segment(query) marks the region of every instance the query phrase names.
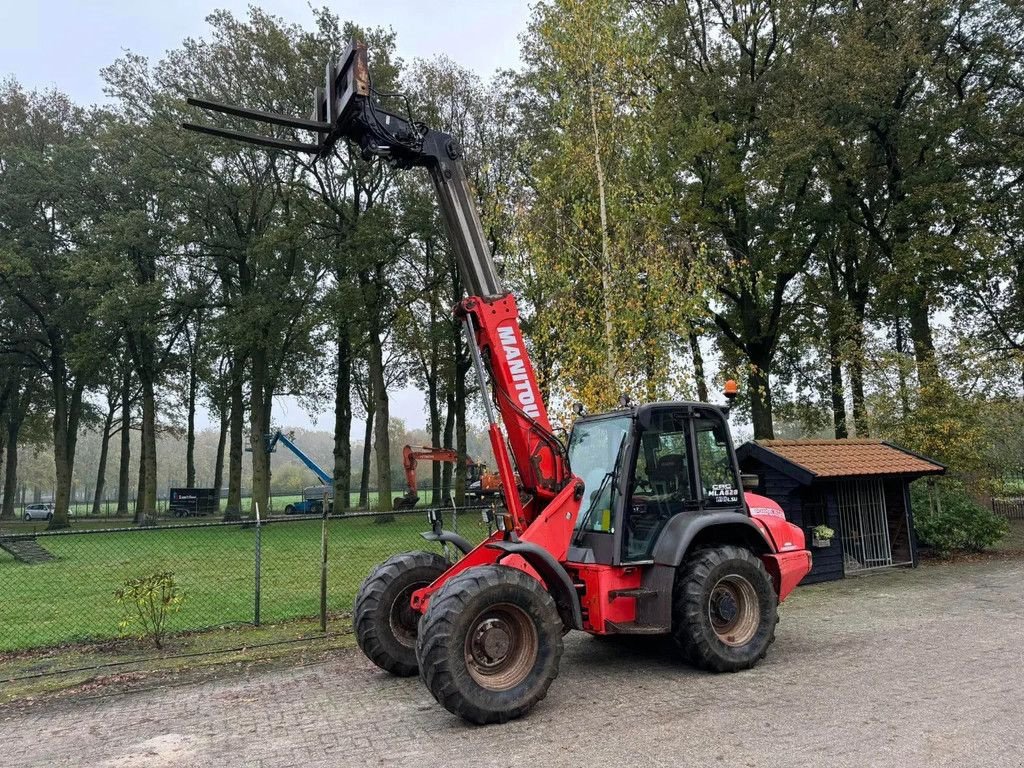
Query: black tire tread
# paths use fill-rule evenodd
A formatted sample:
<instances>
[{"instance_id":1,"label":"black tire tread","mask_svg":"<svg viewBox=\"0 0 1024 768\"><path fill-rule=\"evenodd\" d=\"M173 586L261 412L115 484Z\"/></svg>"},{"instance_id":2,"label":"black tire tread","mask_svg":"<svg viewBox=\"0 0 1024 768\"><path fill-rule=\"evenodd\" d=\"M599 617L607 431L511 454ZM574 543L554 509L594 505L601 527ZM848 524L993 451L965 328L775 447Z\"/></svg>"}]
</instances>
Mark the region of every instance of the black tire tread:
<instances>
[{"instance_id":1,"label":"black tire tread","mask_svg":"<svg viewBox=\"0 0 1024 768\"><path fill-rule=\"evenodd\" d=\"M673 598L673 637L684 658L694 666L714 672L733 672L752 668L766 656L768 649L775 639L775 633L778 620L777 601L773 602L773 614L768 640L756 655L741 661L724 659L713 647L711 635L701 630L705 605L703 598L704 586L711 572L726 561L741 560L754 568L773 596L774 590L771 579L761 560L746 548L733 545L722 545L698 550L689 557L680 570Z\"/></svg>"},{"instance_id":2,"label":"black tire tread","mask_svg":"<svg viewBox=\"0 0 1024 768\"><path fill-rule=\"evenodd\" d=\"M449 567L449 562L437 553L422 551L412 551L395 555L377 566L366 578L360 588L355 601L353 616L353 625L358 645L367 657L379 667L397 676L408 677L417 674L417 665L406 659L397 658L387 647L378 630L376 620L377 614L382 608L382 598L387 588L404 573L414 568L435 568L439 575Z\"/></svg>"},{"instance_id":3,"label":"black tire tread","mask_svg":"<svg viewBox=\"0 0 1024 768\"><path fill-rule=\"evenodd\" d=\"M434 696L448 711L476 724L501 723L520 717L546 696L549 686L558 675L560 658L563 650L562 635L563 624L553 599L537 580L517 569L500 565L484 565L471 568L448 581L434 594L420 623L420 630L417 637L417 653L421 679ZM553 635L555 663L532 696L512 707L498 711L484 709L467 700L459 690L456 678L460 671L451 667L448 657L448 649L454 633L455 622L472 597L489 587L495 587L510 581L516 583L539 597L547 606L545 621L549 635Z\"/></svg>"}]
</instances>

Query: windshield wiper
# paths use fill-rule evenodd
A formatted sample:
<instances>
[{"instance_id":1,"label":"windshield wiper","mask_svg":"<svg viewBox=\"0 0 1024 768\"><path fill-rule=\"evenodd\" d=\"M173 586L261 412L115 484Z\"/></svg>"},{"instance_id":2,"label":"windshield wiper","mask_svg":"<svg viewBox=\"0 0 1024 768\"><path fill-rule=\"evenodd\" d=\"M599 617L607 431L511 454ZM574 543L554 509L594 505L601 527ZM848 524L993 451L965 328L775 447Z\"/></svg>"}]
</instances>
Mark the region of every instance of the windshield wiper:
<instances>
[{"instance_id":1,"label":"windshield wiper","mask_svg":"<svg viewBox=\"0 0 1024 768\"><path fill-rule=\"evenodd\" d=\"M616 477L622 456L623 449L625 444L626 434L623 434L616 454L616 458L612 469L603 476L596 492L592 495L590 504L579 524L577 531L573 538L573 543L580 542L593 513L603 495L604 489L611 480L609 503L613 502L616 485Z\"/></svg>"},{"instance_id":2,"label":"windshield wiper","mask_svg":"<svg viewBox=\"0 0 1024 768\"><path fill-rule=\"evenodd\" d=\"M604 474L596 492L592 495L592 499L588 508L580 522L574 539L574 543L579 543L584 533L594 511L597 507L608 481L613 478L614 473L614 469Z\"/></svg>"}]
</instances>

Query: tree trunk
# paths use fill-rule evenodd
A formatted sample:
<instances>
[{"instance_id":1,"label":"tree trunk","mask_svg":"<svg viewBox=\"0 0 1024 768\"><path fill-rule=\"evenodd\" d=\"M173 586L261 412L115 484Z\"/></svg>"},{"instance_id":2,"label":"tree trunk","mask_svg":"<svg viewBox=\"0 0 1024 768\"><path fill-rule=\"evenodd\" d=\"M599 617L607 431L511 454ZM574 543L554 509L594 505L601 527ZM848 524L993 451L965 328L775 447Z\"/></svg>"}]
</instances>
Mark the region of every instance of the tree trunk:
<instances>
[{"instance_id":1,"label":"tree trunk","mask_svg":"<svg viewBox=\"0 0 1024 768\"><path fill-rule=\"evenodd\" d=\"M16 424L16 419L9 418L6 431L7 447L7 452L5 461L4 488L2 503L0 507L0 520L10 520L14 518L14 511L16 498L18 462L18 434L20 430L20 423Z\"/></svg>"},{"instance_id":2,"label":"tree trunk","mask_svg":"<svg viewBox=\"0 0 1024 768\"><path fill-rule=\"evenodd\" d=\"M243 448L244 402L242 377L244 361L235 361L232 371L229 440L228 496L224 520L241 520L241 483Z\"/></svg>"},{"instance_id":3,"label":"tree trunk","mask_svg":"<svg viewBox=\"0 0 1024 768\"><path fill-rule=\"evenodd\" d=\"M697 396L699 402L709 402L709 394L705 376L704 361L702 352L700 348L700 340L698 334L692 331L688 335L691 353Z\"/></svg>"},{"instance_id":4,"label":"tree trunk","mask_svg":"<svg viewBox=\"0 0 1024 768\"><path fill-rule=\"evenodd\" d=\"M389 400L384 373L383 356L378 329L374 329L370 336L368 363L369 378L372 387L376 428L374 432L374 449L376 456L376 471L378 491L378 508L385 512L392 509L392 494L390 469Z\"/></svg>"},{"instance_id":5,"label":"tree trunk","mask_svg":"<svg viewBox=\"0 0 1024 768\"><path fill-rule=\"evenodd\" d=\"M84 385L79 381L68 387L69 374L60 339L52 332L49 336L51 351L51 380L54 398L53 428L55 476L55 507L48 529L63 529L69 526L68 512L70 504L74 462Z\"/></svg>"},{"instance_id":6,"label":"tree trunk","mask_svg":"<svg viewBox=\"0 0 1024 768\"><path fill-rule=\"evenodd\" d=\"M186 488L194 488L196 483L195 448L196 443L195 424L196 403L198 390L198 376L196 355L193 353L189 362L188 379L187 410L186 459Z\"/></svg>"},{"instance_id":7,"label":"tree trunk","mask_svg":"<svg viewBox=\"0 0 1024 768\"><path fill-rule=\"evenodd\" d=\"M466 370L457 359L456 364L457 371L455 385L455 428L456 448L458 455L458 460L454 469L454 499L457 506L465 505L466 481L467 432L466 417L466 406L467 396L465 378ZM486 398L486 392L481 394Z\"/></svg>"},{"instance_id":8,"label":"tree trunk","mask_svg":"<svg viewBox=\"0 0 1024 768\"><path fill-rule=\"evenodd\" d=\"M7 412L6 429L0 439L0 455L3 455L3 446L5 440L7 452L5 462L3 499L0 503L0 519L13 519L16 498L17 484L18 450L20 432L34 396L34 384L30 378L14 381L7 393Z\"/></svg>"},{"instance_id":9,"label":"tree trunk","mask_svg":"<svg viewBox=\"0 0 1024 768\"><path fill-rule=\"evenodd\" d=\"M271 398L268 389L268 381L269 369L264 336L263 343L252 353L251 366L251 378L249 398L250 444L252 459L252 488L250 514L254 516L257 503L263 515L268 508L270 485L270 457L266 450L265 437L269 430Z\"/></svg>"},{"instance_id":10,"label":"tree trunk","mask_svg":"<svg viewBox=\"0 0 1024 768\"><path fill-rule=\"evenodd\" d=\"M853 347L853 353L849 365L849 375L854 425L857 438L863 438L869 437L870 431L868 420L864 382L864 359L863 346L864 342L863 319L858 319L851 332L851 343Z\"/></svg>"},{"instance_id":11,"label":"tree trunk","mask_svg":"<svg viewBox=\"0 0 1024 768\"><path fill-rule=\"evenodd\" d=\"M7 457L6 450L6 430L0 430L0 465L5 465ZM8 493L8 484L6 480L6 472L3 485L0 489L0 520L3 520L3 503Z\"/></svg>"},{"instance_id":12,"label":"tree trunk","mask_svg":"<svg viewBox=\"0 0 1024 768\"><path fill-rule=\"evenodd\" d=\"M135 510L133 520L134 524L141 524L145 522L145 505L144 501L146 480L146 464L142 445L143 439L140 434L140 451L139 455L137 484L135 500Z\"/></svg>"},{"instance_id":13,"label":"tree trunk","mask_svg":"<svg viewBox=\"0 0 1024 768\"><path fill-rule=\"evenodd\" d=\"M360 482L359 507L363 509L369 509L369 502L368 498L372 442L374 419L375 415L372 406L373 401L371 393L367 398L371 406L367 411L365 423Z\"/></svg>"},{"instance_id":14,"label":"tree trunk","mask_svg":"<svg viewBox=\"0 0 1024 768\"><path fill-rule=\"evenodd\" d=\"M924 288L919 287L907 293L908 315L910 330L919 381L919 385L923 388L934 382L938 375L933 337L930 325L930 301Z\"/></svg>"},{"instance_id":15,"label":"tree trunk","mask_svg":"<svg viewBox=\"0 0 1024 768\"><path fill-rule=\"evenodd\" d=\"M141 451L144 468L145 481L143 485L142 510L147 520L156 516L157 486L156 423L155 384L150 370L140 371L140 376L142 387L142 438Z\"/></svg>"},{"instance_id":16,"label":"tree trunk","mask_svg":"<svg viewBox=\"0 0 1024 768\"><path fill-rule=\"evenodd\" d=\"M748 379L751 401L751 415L754 432L754 439L774 439L773 417L772 410L772 398L770 386L771 356L766 345L757 345L747 349L751 367Z\"/></svg>"},{"instance_id":17,"label":"tree trunk","mask_svg":"<svg viewBox=\"0 0 1024 768\"><path fill-rule=\"evenodd\" d=\"M221 493L223 486L223 474L225 454L228 431L229 431L231 411L229 405L221 408L219 415L219 428L215 462L213 483L214 497L217 501L219 512L220 506Z\"/></svg>"},{"instance_id":18,"label":"tree trunk","mask_svg":"<svg viewBox=\"0 0 1024 768\"><path fill-rule=\"evenodd\" d=\"M904 418L910 413L909 387L907 381L907 364L905 342L902 317L898 316L894 320L894 338L897 355L897 372L898 390L901 407L901 414Z\"/></svg>"},{"instance_id":19,"label":"tree trunk","mask_svg":"<svg viewBox=\"0 0 1024 768\"><path fill-rule=\"evenodd\" d=\"M92 510L92 516L98 517L101 513L109 448L110 434L116 410L116 403L111 403L108 408L101 436L101 442Z\"/></svg>"},{"instance_id":20,"label":"tree trunk","mask_svg":"<svg viewBox=\"0 0 1024 768\"><path fill-rule=\"evenodd\" d=\"M436 364L432 364L431 374L428 378L428 394L429 426L431 438L431 447L440 447L441 439L441 430L440 407L438 393ZM441 466L442 462L431 462L431 506L437 506L442 503L441 498Z\"/></svg>"},{"instance_id":21,"label":"tree trunk","mask_svg":"<svg viewBox=\"0 0 1024 768\"><path fill-rule=\"evenodd\" d=\"M456 416L455 377L456 366L453 361L451 368L452 372L448 383L446 401L446 413L443 431L442 446L447 449L452 449L454 445L454 437ZM445 505L454 498L452 488L454 466L448 462L444 462L441 468L441 497Z\"/></svg>"},{"instance_id":22,"label":"tree trunk","mask_svg":"<svg viewBox=\"0 0 1024 768\"><path fill-rule=\"evenodd\" d=\"M606 184L600 146L600 135L598 130L596 106L596 96L592 73L590 73L589 84L590 107L594 147L594 155L598 189L599 211L601 227L601 267L602 295L604 323L605 361L605 374L608 386L614 385L616 378L612 290L612 265L606 199Z\"/></svg>"},{"instance_id":23,"label":"tree trunk","mask_svg":"<svg viewBox=\"0 0 1024 768\"><path fill-rule=\"evenodd\" d=\"M131 375L129 366L125 364L122 378L121 399L121 416L120 447L118 485L118 493L116 515L121 516L127 516L129 508L130 463L131 449L131 405L130 401Z\"/></svg>"},{"instance_id":24,"label":"tree trunk","mask_svg":"<svg viewBox=\"0 0 1024 768\"><path fill-rule=\"evenodd\" d=\"M337 354L337 369L335 399L334 449L333 454L334 461L333 476L335 508L343 510L350 508L351 476L351 430L352 418L351 395L351 381L352 367L350 331L347 320L339 319L338 323Z\"/></svg>"},{"instance_id":25,"label":"tree trunk","mask_svg":"<svg viewBox=\"0 0 1024 768\"><path fill-rule=\"evenodd\" d=\"M842 375L842 367L841 344L837 332L833 330L828 330L828 338L830 373L830 392L833 418L834 434L837 439L844 439L849 437L847 426L844 385Z\"/></svg>"}]
</instances>

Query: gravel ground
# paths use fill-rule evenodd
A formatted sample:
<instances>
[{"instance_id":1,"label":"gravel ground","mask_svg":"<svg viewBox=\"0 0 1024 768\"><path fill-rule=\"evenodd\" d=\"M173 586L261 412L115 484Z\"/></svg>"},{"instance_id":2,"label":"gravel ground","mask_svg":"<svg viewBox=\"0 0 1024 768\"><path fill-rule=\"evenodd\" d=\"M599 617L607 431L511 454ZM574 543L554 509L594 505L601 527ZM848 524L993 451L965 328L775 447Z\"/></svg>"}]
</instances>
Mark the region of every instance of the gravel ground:
<instances>
[{"instance_id":1,"label":"gravel ground","mask_svg":"<svg viewBox=\"0 0 1024 768\"><path fill-rule=\"evenodd\" d=\"M667 766L1024 766L1024 560L996 559L971 564L933 565L800 589L784 604L777 642L765 662L753 671L731 675L701 674L671 659L657 643L606 643L575 633L568 637L560 675L546 698L527 718L503 726L469 727L437 705L417 679L394 679L380 672L353 650L317 666L271 670L245 677L36 705L28 709L0 711L0 766L103 766L107 767L232 766L580 766L584 765Z\"/></svg>"}]
</instances>

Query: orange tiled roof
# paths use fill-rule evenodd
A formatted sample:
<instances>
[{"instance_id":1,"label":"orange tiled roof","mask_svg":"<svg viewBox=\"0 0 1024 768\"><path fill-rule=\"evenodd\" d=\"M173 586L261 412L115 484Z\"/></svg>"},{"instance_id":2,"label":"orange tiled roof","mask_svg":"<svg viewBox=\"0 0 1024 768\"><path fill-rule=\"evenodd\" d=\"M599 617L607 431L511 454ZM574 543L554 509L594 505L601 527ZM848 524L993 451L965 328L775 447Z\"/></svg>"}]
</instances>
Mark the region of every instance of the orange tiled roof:
<instances>
[{"instance_id":1,"label":"orange tiled roof","mask_svg":"<svg viewBox=\"0 0 1024 768\"><path fill-rule=\"evenodd\" d=\"M809 439L805 440L763 440L756 443L820 478L827 478L874 475L909 475L942 474L946 468L942 465L880 440L864 439Z\"/></svg>"}]
</instances>

